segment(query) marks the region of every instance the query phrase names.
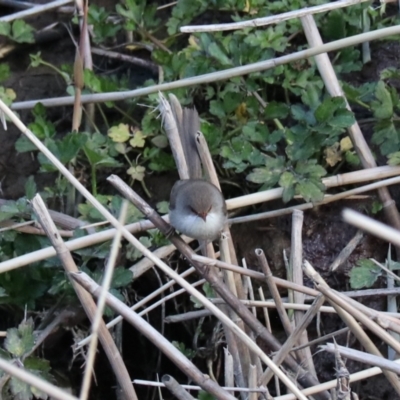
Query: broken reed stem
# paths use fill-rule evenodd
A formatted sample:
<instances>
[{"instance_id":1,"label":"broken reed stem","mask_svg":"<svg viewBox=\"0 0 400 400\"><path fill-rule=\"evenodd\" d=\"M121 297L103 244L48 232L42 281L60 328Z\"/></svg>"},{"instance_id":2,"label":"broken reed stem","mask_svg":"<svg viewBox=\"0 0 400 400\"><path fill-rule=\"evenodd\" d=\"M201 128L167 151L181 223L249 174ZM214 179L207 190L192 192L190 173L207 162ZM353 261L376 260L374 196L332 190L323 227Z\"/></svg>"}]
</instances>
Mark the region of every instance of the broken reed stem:
<instances>
[{"instance_id":1,"label":"broken reed stem","mask_svg":"<svg viewBox=\"0 0 400 400\"><path fill-rule=\"evenodd\" d=\"M78 272L78 269L70 253L66 247L55 226L40 195L36 195L31 202L33 209L48 237L54 247L61 262L66 272L69 273ZM131 380L120 353L102 319L99 325L99 338L117 379L123 393L124 399L130 399L137 400L137 396L131 383ZM96 313L97 308L91 296L81 287L72 280L72 285L91 323L93 323Z\"/></svg>"},{"instance_id":2,"label":"broken reed stem","mask_svg":"<svg viewBox=\"0 0 400 400\"><path fill-rule=\"evenodd\" d=\"M290 268L292 272L292 279L294 283L303 286L303 279L302 260L303 256L302 235L302 230L304 218L304 213L299 210L294 210L292 216L291 244L290 261ZM312 374L317 377L312 355L309 347L307 347L297 352L296 352L302 365ZM300 346L309 343L308 336L306 329L305 329L298 336L299 340L297 344ZM293 295L294 303L299 304L304 304L304 294L294 290ZM294 311L294 318L295 328L303 320L304 314L302 311Z\"/></svg>"},{"instance_id":3,"label":"broken reed stem","mask_svg":"<svg viewBox=\"0 0 400 400\"><path fill-rule=\"evenodd\" d=\"M331 264L329 267L329 272L333 272L341 265L345 262L355 249L361 241L364 236L363 232L359 230L358 230L355 235L341 251L339 254Z\"/></svg>"},{"instance_id":4,"label":"broken reed stem","mask_svg":"<svg viewBox=\"0 0 400 400\"><path fill-rule=\"evenodd\" d=\"M271 295L275 303L277 311L287 336L290 336L293 331L293 328L290 321L282 302L280 295L270 268L267 260L265 254L262 249L256 249L255 252L259 265L264 274L265 280L268 286Z\"/></svg>"},{"instance_id":5,"label":"broken reed stem","mask_svg":"<svg viewBox=\"0 0 400 400\"><path fill-rule=\"evenodd\" d=\"M119 314L157 347L161 351L183 372L205 390L219 399L234 400L235 398L222 389L218 384L205 375L173 345L144 319L140 317L126 305L109 293L106 294L106 304ZM99 296L101 289L99 285L84 273L80 272L70 274L74 281L81 286L89 293L96 297Z\"/></svg>"},{"instance_id":6,"label":"broken reed stem","mask_svg":"<svg viewBox=\"0 0 400 400\"><path fill-rule=\"evenodd\" d=\"M355 317L374 333L386 342L389 340L391 346L394 339L390 335L367 317L350 306L344 301L342 301L333 295L331 289L322 278L314 269L308 261L304 261L304 266L305 272L314 283L317 288L327 299L335 309L337 313L350 329L354 335L360 342L368 352L379 357L382 357L382 355L375 345L365 332L356 321ZM396 392L400 395L400 382L398 379L396 374L387 370L382 370L384 374ZM395 349L400 348L400 344L396 343L393 347Z\"/></svg>"},{"instance_id":7,"label":"broken reed stem","mask_svg":"<svg viewBox=\"0 0 400 400\"><path fill-rule=\"evenodd\" d=\"M165 98L161 92L159 92L159 102L158 109L162 117L162 121L166 135L167 135L180 178L181 179L188 179L190 178L188 166L185 157L182 143L180 137L178 128L182 121L182 110L179 102L175 97L171 98L172 108L168 101Z\"/></svg>"}]
</instances>

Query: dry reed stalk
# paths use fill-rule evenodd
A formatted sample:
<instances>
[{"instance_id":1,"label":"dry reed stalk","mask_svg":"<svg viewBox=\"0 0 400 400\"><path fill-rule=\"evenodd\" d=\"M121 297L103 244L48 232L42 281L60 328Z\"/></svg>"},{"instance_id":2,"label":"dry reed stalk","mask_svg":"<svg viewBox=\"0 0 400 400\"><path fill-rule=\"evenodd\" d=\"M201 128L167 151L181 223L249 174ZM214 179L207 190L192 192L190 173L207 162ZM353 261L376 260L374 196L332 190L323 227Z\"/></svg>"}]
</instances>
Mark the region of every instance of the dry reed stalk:
<instances>
[{"instance_id":1,"label":"dry reed stalk","mask_svg":"<svg viewBox=\"0 0 400 400\"><path fill-rule=\"evenodd\" d=\"M239 217L235 218L229 220L230 223L241 223L255 221L262 219L275 217L288 214L295 210L304 210L311 209L318 206L340 200L344 199L353 195L365 192L400 183L400 177L396 177L363 186L340 193L329 196L325 195L322 201L313 203L311 202L293 206L277 210L261 213L243 217Z\"/></svg>"},{"instance_id":2,"label":"dry reed stalk","mask_svg":"<svg viewBox=\"0 0 400 400\"><path fill-rule=\"evenodd\" d=\"M332 289L328 286L321 276L317 273L308 261L304 261L304 266L305 272L309 278L313 281L318 290L323 294L335 309L337 313L350 329L354 335L360 342L368 352L379 357L383 357L380 352L372 341L367 335L357 322L355 317L374 333L386 342L389 341L392 346L394 339L385 331L363 314L353 308L332 293ZM397 377L393 372L386 370L382 371L396 392L400 395L400 382ZM393 347L394 348L400 347L400 344L396 343Z\"/></svg>"},{"instance_id":3,"label":"dry reed stalk","mask_svg":"<svg viewBox=\"0 0 400 400\"><path fill-rule=\"evenodd\" d=\"M331 264L329 267L329 272L334 272L337 268L345 262L355 249L361 241L364 235L363 235L362 231L358 230L355 235L341 251L339 254Z\"/></svg>"},{"instance_id":4,"label":"dry reed stalk","mask_svg":"<svg viewBox=\"0 0 400 400\"><path fill-rule=\"evenodd\" d=\"M373 180L385 179L394 176L398 176L400 173L400 167L383 166L381 167L372 168L336 175L331 177L323 178L322 181L326 188L340 187L346 185L355 184ZM227 200L227 208L230 210L278 199L282 197L283 190L282 187L254 193Z\"/></svg>"},{"instance_id":5,"label":"dry reed stalk","mask_svg":"<svg viewBox=\"0 0 400 400\"><path fill-rule=\"evenodd\" d=\"M264 273L266 283L267 283L270 293L275 303L277 311L287 336L290 336L293 331L293 328L290 321L285 309L280 295L275 282L273 278L272 272L269 266L268 262L262 249L256 249L255 253L260 267Z\"/></svg>"},{"instance_id":6,"label":"dry reed stalk","mask_svg":"<svg viewBox=\"0 0 400 400\"><path fill-rule=\"evenodd\" d=\"M145 60L137 57L116 52L99 48L93 48L92 46L91 50L92 54L94 54L110 58L119 60L124 62L128 62L132 64L148 69L153 73L158 74L160 68L156 64L151 61Z\"/></svg>"},{"instance_id":7,"label":"dry reed stalk","mask_svg":"<svg viewBox=\"0 0 400 400\"><path fill-rule=\"evenodd\" d=\"M293 347L299 340L302 334L318 312L320 308L325 301L325 296L319 295L315 300L306 314L304 314L299 322L296 326L292 333L288 338L279 351L274 355L273 360L277 365L281 365L281 364L287 355L291 351ZM272 371L268 368L259 379L259 384L266 386L269 382L273 375ZM309 343L302 343L303 346Z\"/></svg>"},{"instance_id":8,"label":"dry reed stalk","mask_svg":"<svg viewBox=\"0 0 400 400\"><path fill-rule=\"evenodd\" d=\"M320 13L361 3L368 0L341 0L334 2L311 7L304 8L287 12L280 14L238 22L219 24L214 24L194 26L184 26L180 28L181 33L200 32L209 32L224 31L240 29L251 27L265 26L267 25L276 24L288 20L314 14Z\"/></svg>"},{"instance_id":9,"label":"dry reed stalk","mask_svg":"<svg viewBox=\"0 0 400 400\"><path fill-rule=\"evenodd\" d=\"M258 387L257 382L257 368L256 366L251 364L249 367L249 371L248 375L249 377L248 382L249 380L249 386L248 384L249 389L255 389ZM258 394L255 392L250 392L250 395L248 396L248 400L258 400Z\"/></svg>"},{"instance_id":10,"label":"dry reed stalk","mask_svg":"<svg viewBox=\"0 0 400 400\"><path fill-rule=\"evenodd\" d=\"M139 242L130 238L129 235L123 235L127 238L144 254L155 262L157 266L194 296L222 322L229 327L236 336L244 341L250 350L259 356L264 363L270 366L288 388L293 392L299 393L297 387L278 369L258 346L235 324L223 313L198 291L193 288L174 271L160 260L157 260L152 253ZM212 268L208 268L203 265L196 262L192 262L197 271L210 283L213 288L235 311L254 332L272 348L279 348L280 344L264 327L252 314L226 287L221 281ZM111 183L142 212L165 234L170 234L169 239L188 259L192 258L193 253L192 249L175 234L171 234L170 226L141 198L127 185L116 176L112 176L107 179ZM301 367L297 364L293 358L289 357L284 361L291 369L299 373L298 379L302 381L304 385L313 385L314 380L312 377L305 375Z\"/></svg>"},{"instance_id":11,"label":"dry reed stalk","mask_svg":"<svg viewBox=\"0 0 400 400\"><path fill-rule=\"evenodd\" d=\"M244 66L237 67L194 77L181 79L173 82L160 84L125 92L111 92L98 94L82 95L82 104L112 101L120 101L163 91L169 91L174 89L218 81L232 78L266 70L296 61L312 57L318 54L334 51L347 47L357 45L366 41L377 40L400 33L400 26L387 27L371 32L364 33L335 41L326 44L279 57L271 60L262 61ZM39 102L46 107L64 106L73 104L72 97L67 96L58 98L43 99L21 102L15 102L12 106L12 110L31 109Z\"/></svg>"},{"instance_id":12,"label":"dry reed stalk","mask_svg":"<svg viewBox=\"0 0 400 400\"><path fill-rule=\"evenodd\" d=\"M165 386L174 396L176 398L179 400L195 400L195 398L178 383L172 376L168 375L163 375L161 379Z\"/></svg>"},{"instance_id":13,"label":"dry reed stalk","mask_svg":"<svg viewBox=\"0 0 400 400\"><path fill-rule=\"evenodd\" d=\"M268 308L267 307L263 307L263 309L265 321L266 326L269 332L272 334L272 328L269 316ZM276 376L275 374L274 376L274 380L275 390L277 395L280 395L280 388L279 381ZM264 293L262 287L259 287L259 294L261 301L265 301Z\"/></svg>"},{"instance_id":14,"label":"dry reed stalk","mask_svg":"<svg viewBox=\"0 0 400 400\"><path fill-rule=\"evenodd\" d=\"M206 316L213 315L207 310L199 310L195 311L191 311L180 314L176 314L168 316L164 319L164 322L169 323L178 323L189 320L201 318ZM272 309L276 309L276 303L272 301L262 301L240 300L243 304L249 307L261 307L265 310ZM308 311L311 307L311 305L291 303L283 303L284 309L291 310L295 310ZM323 306L320 308L320 312L331 314L335 314L336 312L334 308L329 306ZM215 298L216 299L209 299L215 304L224 304L223 300ZM299 347L306 347L304 346L296 346ZM400 314L398 314L400 318Z\"/></svg>"},{"instance_id":15,"label":"dry reed stalk","mask_svg":"<svg viewBox=\"0 0 400 400\"><path fill-rule=\"evenodd\" d=\"M182 125L182 110L180 104L175 97L170 97L170 100L173 106L171 107L170 103L166 99L160 91L159 96L159 102L158 109L162 117L162 121L166 135L167 135L171 150L176 164L180 179L189 179L190 177L188 166L187 162L185 158L183 146L179 134L179 125Z\"/></svg>"},{"instance_id":16,"label":"dry reed stalk","mask_svg":"<svg viewBox=\"0 0 400 400\"><path fill-rule=\"evenodd\" d=\"M211 379L205 375L175 347L144 319L139 316L122 302L109 293L106 294L106 303L119 314L123 316L125 320L131 324L158 348L184 373L202 387L206 391L220 399L234 400L235 398L225 391L216 383ZM101 290L100 286L84 273L70 273L71 277L89 293L98 298Z\"/></svg>"},{"instance_id":17,"label":"dry reed stalk","mask_svg":"<svg viewBox=\"0 0 400 400\"><path fill-rule=\"evenodd\" d=\"M398 363L379 357L372 355L368 353L353 349L342 346L336 345L336 346L332 343L328 343L325 345L319 346L321 350L328 351L326 352L332 353L337 350L334 348L336 347L340 354L347 358L363 363L375 366L389 370L399 375L400 375L400 366Z\"/></svg>"},{"instance_id":18,"label":"dry reed stalk","mask_svg":"<svg viewBox=\"0 0 400 400\"><path fill-rule=\"evenodd\" d=\"M31 203L35 213L43 228L47 233L49 239L56 250L58 256L66 272L70 274L74 272L79 272L70 252L66 248L62 239L58 233L56 226L52 220L40 195L37 195L33 198ZM125 365L116 345L115 344L110 333L107 329L102 319L99 325L99 338L120 386L125 399L130 399L137 400L136 394L130 381L130 377L126 369ZM91 296L81 287L72 281L73 287L90 321L93 323L96 313L97 308Z\"/></svg>"},{"instance_id":19,"label":"dry reed stalk","mask_svg":"<svg viewBox=\"0 0 400 400\"><path fill-rule=\"evenodd\" d=\"M342 212L342 217L344 221L354 226L397 246L400 246L400 232L396 229L382 223L374 220L355 211L348 209L344 209Z\"/></svg>"},{"instance_id":20,"label":"dry reed stalk","mask_svg":"<svg viewBox=\"0 0 400 400\"><path fill-rule=\"evenodd\" d=\"M345 364L342 359L341 354L337 350L337 346L336 345L335 358L335 370L337 378L337 383L335 393L335 398L338 400L355 400L353 396L352 397L352 392L350 386L350 375L348 370Z\"/></svg>"},{"instance_id":21,"label":"dry reed stalk","mask_svg":"<svg viewBox=\"0 0 400 400\"><path fill-rule=\"evenodd\" d=\"M292 216L291 246L290 259L290 268L292 272L292 278L293 282L299 285L304 285L303 278L302 261L303 257L302 236L302 231L304 216L303 212L299 210L294 210ZM305 347L305 348L295 353L299 356L299 360L306 369L317 378L317 374L315 368L311 351L309 347ZM294 291L293 296L294 303L299 304L304 304L305 295L302 293ZM305 328L299 336L298 346L307 344L309 341L306 329ZM294 311L294 321L295 327L298 326L303 319L304 315L303 311Z\"/></svg>"},{"instance_id":22,"label":"dry reed stalk","mask_svg":"<svg viewBox=\"0 0 400 400\"><path fill-rule=\"evenodd\" d=\"M247 388L231 387L223 387L224 390L235 392L242 392L247 393L254 392L263 394L267 394L268 393L268 389L264 388L259 388L251 389ZM143 385L151 387L162 387L166 386L162 383L157 381L144 380L140 379L135 379L132 383L139 385ZM201 390L201 386L183 384L182 387L189 390ZM270 400L269 397L268 400Z\"/></svg>"},{"instance_id":23,"label":"dry reed stalk","mask_svg":"<svg viewBox=\"0 0 400 400\"><path fill-rule=\"evenodd\" d=\"M57 8L61 7L73 2L73 0L58 0L42 5L35 5L35 7L30 8L26 10L14 13L6 16L0 17L0 22L10 22L15 20L29 17Z\"/></svg>"},{"instance_id":24,"label":"dry reed stalk","mask_svg":"<svg viewBox=\"0 0 400 400\"><path fill-rule=\"evenodd\" d=\"M234 379L233 358L227 347L224 347L224 381L225 387L233 387L235 386ZM234 391L227 391L232 395L234 395Z\"/></svg>"},{"instance_id":25,"label":"dry reed stalk","mask_svg":"<svg viewBox=\"0 0 400 400\"><path fill-rule=\"evenodd\" d=\"M348 327L345 328L341 329L331 333L317 338L317 339L311 341L306 345L309 346L313 346L329 339L334 338L339 335L350 332ZM297 348L292 349L295 350L297 350Z\"/></svg>"},{"instance_id":26,"label":"dry reed stalk","mask_svg":"<svg viewBox=\"0 0 400 400\"><path fill-rule=\"evenodd\" d=\"M83 380L80 393L80 400L85 400L88 398L93 370L94 362L97 348L100 325L104 325L103 318L103 314L105 306L105 297L110 287L120 247L122 235L120 230L118 229L112 244L110 253L108 257L101 286L101 292L98 299L96 312L93 318L91 329L91 337L88 351L85 366ZM120 213L119 222L123 225L127 216L128 206L128 202L124 201L122 204Z\"/></svg>"}]
</instances>

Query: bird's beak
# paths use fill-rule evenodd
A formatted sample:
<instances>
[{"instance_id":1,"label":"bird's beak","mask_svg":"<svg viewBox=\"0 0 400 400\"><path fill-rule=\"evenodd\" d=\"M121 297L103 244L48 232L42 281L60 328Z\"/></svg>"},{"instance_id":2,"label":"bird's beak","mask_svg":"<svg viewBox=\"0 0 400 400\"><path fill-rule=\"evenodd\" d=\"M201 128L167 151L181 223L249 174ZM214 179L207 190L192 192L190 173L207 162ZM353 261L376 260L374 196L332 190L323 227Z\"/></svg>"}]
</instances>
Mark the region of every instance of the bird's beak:
<instances>
[{"instance_id":1,"label":"bird's beak","mask_svg":"<svg viewBox=\"0 0 400 400\"><path fill-rule=\"evenodd\" d=\"M200 213L198 214L206 223L206 220L208 213Z\"/></svg>"}]
</instances>

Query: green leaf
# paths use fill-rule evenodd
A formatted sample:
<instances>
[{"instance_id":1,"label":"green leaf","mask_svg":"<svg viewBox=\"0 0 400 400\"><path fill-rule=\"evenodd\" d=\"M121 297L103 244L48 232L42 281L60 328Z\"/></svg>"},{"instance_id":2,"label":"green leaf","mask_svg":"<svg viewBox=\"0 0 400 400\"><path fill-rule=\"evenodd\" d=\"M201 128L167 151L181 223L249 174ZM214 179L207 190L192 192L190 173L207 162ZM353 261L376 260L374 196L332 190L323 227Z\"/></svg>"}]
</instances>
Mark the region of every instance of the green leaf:
<instances>
[{"instance_id":1,"label":"green leaf","mask_svg":"<svg viewBox=\"0 0 400 400\"><path fill-rule=\"evenodd\" d=\"M357 262L358 266L353 268L350 272L350 284L353 289L360 289L364 287L368 288L372 286L376 281L383 271L370 260L364 259Z\"/></svg>"},{"instance_id":2,"label":"green leaf","mask_svg":"<svg viewBox=\"0 0 400 400\"><path fill-rule=\"evenodd\" d=\"M14 377L11 377L9 386L14 399L23 400L31 400L32 398L31 390L30 389L30 385Z\"/></svg>"},{"instance_id":3,"label":"green leaf","mask_svg":"<svg viewBox=\"0 0 400 400\"><path fill-rule=\"evenodd\" d=\"M37 187L35 181L34 176L30 176L27 180L25 184L25 194L28 200L30 200L36 195L37 191Z\"/></svg>"},{"instance_id":4,"label":"green leaf","mask_svg":"<svg viewBox=\"0 0 400 400\"><path fill-rule=\"evenodd\" d=\"M15 143L15 147L17 151L17 152L22 153L30 151L34 151L38 149L37 148L26 136L20 136Z\"/></svg>"},{"instance_id":5,"label":"green leaf","mask_svg":"<svg viewBox=\"0 0 400 400\"><path fill-rule=\"evenodd\" d=\"M33 327L32 325L33 323L31 319L27 321L22 323L21 323L18 329L14 328L7 329L7 336L4 343L5 349L16 357L21 357L32 349L34 345Z\"/></svg>"},{"instance_id":6,"label":"green leaf","mask_svg":"<svg viewBox=\"0 0 400 400\"><path fill-rule=\"evenodd\" d=\"M118 288L125 287L131 283L133 279L133 275L131 270L120 267L115 269L112 280L111 285L112 288Z\"/></svg>"},{"instance_id":7,"label":"green leaf","mask_svg":"<svg viewBox=\"0 0 400 400\"><path fill-rule=\"evenodd\" d=\"M296 192L304 198L306 202L312 201L313 202L318 202L322 200L324 196L324 193L318 185L314 182L310 180L306 180L306 181L299 182L296 186Z\"/></svg>"},{"instance_id":8,"label":"green leaf","mask_svg":"<svg viewBox=\"0 0 400 400\"><path fill-rule=\"evenodd\" d=\"M392 98L390 93L387 89L385 83L380 80L376 86L375 95L378 101L372 102L372 109L374 113L375 118L382 119L387 119L392 117L393 113L393 107Z\"/></svg>"},{"instance_id":9,"label":"green leaf","mask_svg":"<svg viewBox=\"0 0 400 400\"><path fill-rule=\"evenodd\" d=\"M33 28L29 25L23 20L21 19L16 19L12 24L12 39L19 43L32 43L34 42L34 38L33 33L34 32Z\"/></svg>"},{"instance_id":10,"label":"green leaf","mask_svg":"<svg viewBox=\"0 0 400 400\"><path fill-rule=\"evenodd\" d=\"M282 198L285 203L289 201L294 197L295 191L295 185L294 187L295 180L294 176L291 172L285 171L281 176L279 180L279 184L283 189L283 193Z\"/></svg>"},{"instance_id":11,"label":"green leaf","mask_svg":"<svg viewBox=\"0 0 400 400\"><path fill-rule=\"evenodd\" d=\"M287 117L289 113L289 107L284 103L279 103L275 101L270 101L267 105L264 111L264 114L267 119L283 119Z\"/></svg>"},{"instance_id":12,"label":"green leaf","mask_svg":"<svg viewBox=\"0 0 400 400\"><path fill-rule=\"evenodd\" d=\"M392 153L391 152L388 156L388 164L392 166L400 165L400 151Z\"/></svg>"},{"instance_id":13,"label":"green leaf","mask_svg":"<svg viewBox=\"0 0 400 400\"><path fill-rule=\"evenodd\" d=\"M226 66L230 66L233 64L221 48L214 42L209 45L207 50L211 57L212 57L219 61L222 65Z\"/></svg>"},{"instance_id":14,"label":"green leaf","mask_svg":"<svg viewBox=\"0 0 400 400\"><path fill-rule=\"evenodd\" d=\"M268 187L272 187L279 181L281 174L286 170L285 162L283 157L271 158L273 157L266 157L265 162L267 166L264 168L255 168L251 173L247 175L246 179L249 181L266 185Z\"/></svg>"},{"instance_id":15,"label":"green leaf","mask_svg":"<svg viewBox=\"0 0 400 400\"><path fill-rule=\"evenodd\" d=\"M0 21L0 36L5 36L9 37L11 32L11 24L8 22Z\"/></svg>"},{"instance_id":16,"label":"green leaf","mask_svg":"<svg viewBox=\"0 0 400 400\"><path fill-rule=\"evenodd\" d=\"M24 364L25 368L29 370L34 371L37 373L39 372L46 373L50 372L51 368L50 363L49 361L41 358L30 356L24 360Z\"/></svg>"},{"instance_id":17,"label":"green leaf","mask_svg":"<svg viewBox=\"0 0 400 400\"><path fill-rule=\"evenodd\" d=\"M159 148L164 148L168 147L168 140L166 136L160 134L151 139L151 143L155 146Z\"/></svg>"},{"instance_id":18,"label":"green leaf","mask_svg":"<svg viewBox=\"0 0 400 400\"><path fill-rule=\"evenodd\" d=\"M63 164L67 164L76 157L88 140L88 135L81 133L77 133L73 132L75 133L70 133L65 136L59 144L58 148L60 155L60 160Z\"/></svg>"},{"instance_id":19,"label":"green leaf","mask_svg":"<svg viewBox=\"0 0 400 400\"><path fill-rule=\"evenodd\" d=\"M6 80L10 75L10 68L8 64L4 63L0 64L0 82Z\"/></svg>"},{"instance_id":20,"label":"green leaf","mask_svg":"<svg viewBox=\"0 0 400 400\"><path fill-rule=\"evenodd\" d=\"M161 201L156 204L157 212L160 214L168 214L169 212L169 202L165 201Z\"/></svg>"}]
</instances>

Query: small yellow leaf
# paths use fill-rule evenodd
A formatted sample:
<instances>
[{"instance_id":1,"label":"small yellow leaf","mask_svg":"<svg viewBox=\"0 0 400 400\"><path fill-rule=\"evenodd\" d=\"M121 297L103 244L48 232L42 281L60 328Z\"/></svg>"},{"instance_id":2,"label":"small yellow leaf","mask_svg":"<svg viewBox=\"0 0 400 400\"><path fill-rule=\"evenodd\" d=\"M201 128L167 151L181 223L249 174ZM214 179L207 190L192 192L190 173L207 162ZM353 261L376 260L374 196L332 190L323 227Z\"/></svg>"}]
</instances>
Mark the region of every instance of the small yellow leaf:
<instances>
[{"instance_id":1,"label":"small yellow leaf","mask_svg":"<svg viewBox=\"0 0 400 400\"><path fill-rule=\"evenodd\" d=\"M248 114L247 110L246 103L242 102L236 109L235 112L237 119L242 123L246 123L248 118Z\"/></svg>"},{"instance_id":2,"label":"small yellow leaf","mask_svg":"<svg viewBox=\"0 0 400 400\"><path fill-rule=\"evenodd\" d=\"M141 49L141 47L136 45L127 45L125 48L128 50L133 51L139 49Z\"/></svg>"},{"instance_id":3,"label":"small yellow leaf","mask_svg":"<svg viewBox=\"0 0 400 400\"><path fill-rule=\"evenodd\" d=\"M190 35L188 40L190 47L192 47L197 50L200 50L200 46L198 44L198 40L195 36L191 35Z\"/></svg>"},{"instance_id":4,"label":"small yellow leaf","mask_svg":"<svg viewBox=\"0 0 400 400\"><path fill-rule=\"evenodd\" d=\"M144 178L145 173L145 169L143 166L137 165L139 166L133 166L129 168L127 172L133 179L134 180L142 181Z\"/></svg>"},{"instance_id":5,"label":"small yellow leaf","mask_svg":"<svg viewBox=\"0 0 400 400\"><path fill-rule=\"evenodd\" d=\"M342 152L345 152L353 148L353 145L349 136L347 136L341 140L340 143L340 148Z\"/></svg>"},{"instance_id":6,"label":"small yellow leaf","mask_svg":"<svg viewBox=\"0 0 400 400\"><path fill-rule=\"evenodd\" d=\"M133 133L133 137L129 142L132 147L137 147L141 148L144 147L145 143L144 136L142 132L138 130Z\"/></svg>"},{"instance_id":7,"label":"small yellow leaf","mask_svg":"<svg viewBox=\"0 0 400 400\"><path fill-rule=\"evenodd\" d=\"M334 166L339 162L342 160L342 155L339 149L339 144L337 141L336 143L329 147L325 149L325 157L326 161L330 166Z\"/></svg>"},{"instance_id":8,"label":"small yellow leaf","mask_svg":"<svg viewBox=\"0 0 400 400\"><path fill-rule=\"evenodd\" d=\"M14 90L10 88L7 88L5 91L6 96L12 101L16 99L16 94Z\"/></svg>"},{"instance_id":9,"label":"small yellow leaf","mask_svg":"<svg viewBox=\"0 0 400 400\"><path fill-rule=\"evenodd\" d=\"M126 124L122 124L122 123L117 126L115 126L111 127L108 131L108 135L114 142L121 143L125 142L129 139L131 135L129 131L129 126Z\"/></svg>"}]
</instances>

